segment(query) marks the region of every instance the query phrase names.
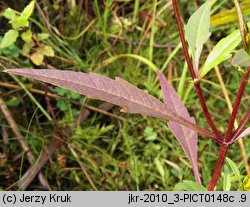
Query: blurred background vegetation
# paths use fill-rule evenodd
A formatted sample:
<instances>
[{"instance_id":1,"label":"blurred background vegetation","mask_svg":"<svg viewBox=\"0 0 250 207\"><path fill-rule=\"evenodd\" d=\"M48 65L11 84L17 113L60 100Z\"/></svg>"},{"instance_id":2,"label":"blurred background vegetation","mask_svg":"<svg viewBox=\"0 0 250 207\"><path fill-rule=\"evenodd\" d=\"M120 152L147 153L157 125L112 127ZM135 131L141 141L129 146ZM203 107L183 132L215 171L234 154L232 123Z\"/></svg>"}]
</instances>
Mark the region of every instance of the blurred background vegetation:
<instances>
[{"instance_id":1,"label":"blurred background vegetation","mask_svg":"<svg viewBox=\"0 0 250 207\"><path fill-rule=\"evenodd\" d=\"M194 180L189 162L179 144L169 130L165 121L143 116L124 114L120 112L118 107L92 100L60 88L45 85L29 79L11 76L0 73L0 96L8 108L20 132L36 159L40 157L43 151L57 136L47 108L44 91L48 90L51 104L60 127L66 132L65 142L50 158L41 171L46 179L51 189L58 190L174 190L174 186L182 180ZM163 71L173 85L192 115L196 118L196 122L203 127L208 128L187 70L170 1L165 0L38 0L33 14L30 19L29 29L34 33L48 33L50 37L43 41L54 49L55 57L45 57L42 66L37 66L26 56L22 55L23 40L19 38L16 44L0 50L0 68L54 68L65 70L88 72L93 71L112 78L119 76L140 88L161 99L162 97L157 77L151 67L140 60L141 56L152 62ZM18 137L12 133L11 128L4 115L0 111L0 189L18 189L16 183L30 166L18 144ZM211 47L238 27L237 17L233 1L215 0L212 8L211 27L212 35L208 44ZM213 69L202 82L208 106L221 133L225 132L230 113L222 91L222 87ZM203 137L199 137L199 166L204 186L208 185L216 162L219 148L216 144ZM219 66L232 103L235 97L241 78L241 73L227 61ZM205 1L179 0L181 15L186 23L191 14ZM242 176L247 174L238 145L236 143L229 151L228 155L237 165ZM0 4L0 12L9 7L21 12L30 1L2 0ZM247 87L238 118L242 119L250 104L250 87ZM250 21L250 1L243 0L241 4L246 21ZM4 35L10 28L8 20L1 16L0 37ZM43 189L36 177L28 189ZM250 156L250 140L245 138L246 156ZM232 182L232 190L240 189L239 182ZM134 54L139 56L120 58L120 54ZM222 189L223 178L220 178L216 189ZM205 47L201 58L204 60L209 52Z\"/></svg>"}]
</instances>

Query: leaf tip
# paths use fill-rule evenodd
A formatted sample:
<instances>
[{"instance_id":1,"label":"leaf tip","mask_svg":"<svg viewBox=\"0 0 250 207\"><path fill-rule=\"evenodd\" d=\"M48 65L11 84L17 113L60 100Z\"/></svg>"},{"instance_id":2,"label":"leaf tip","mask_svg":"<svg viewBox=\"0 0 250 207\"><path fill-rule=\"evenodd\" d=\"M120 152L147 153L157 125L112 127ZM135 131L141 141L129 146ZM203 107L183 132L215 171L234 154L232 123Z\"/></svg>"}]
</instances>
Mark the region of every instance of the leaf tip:
<instances>
[{"instance_id":1,"label":"leaf tip","mask_svg":"<svg viewBox=\"0 0 250 207\"><path fill-rule=\"evenodd\" d=\"M15 70L18 70L16 69L5 69L0 72L9 73L15 74Z\"/></svg>"}]
</instances>

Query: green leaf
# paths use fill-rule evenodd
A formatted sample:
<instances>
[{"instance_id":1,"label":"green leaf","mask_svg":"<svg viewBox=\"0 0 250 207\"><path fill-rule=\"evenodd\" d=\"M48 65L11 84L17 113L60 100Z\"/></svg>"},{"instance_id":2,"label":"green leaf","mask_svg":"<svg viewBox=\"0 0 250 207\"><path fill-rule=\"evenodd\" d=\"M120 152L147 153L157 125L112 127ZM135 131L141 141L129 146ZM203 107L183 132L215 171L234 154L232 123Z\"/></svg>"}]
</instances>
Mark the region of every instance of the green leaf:
<instances>
[{"instance_id":1,"label":"green leaf","mask_svg":"<svg viewBox=\"0 0 250 207\"><path fill-rule=\"evenodd\" d=\"M238 18L237 12L235 7L233 6L232 8L224 9L217 12L211 17L211 25L219 27L219 26L226 25L235 24L237 21L237 16ZM250 1L248 0L241 0L240 6L244 16L246 16L246 17L250 15ZM217 3L219 3L220 2L217 0L213 0ZM218 5L219 6L221 4L218 4ZM231 2L233 2L232 0Z\"/></svg>"},{"instance_id":2,"label":"green leaf","mask_svg":"<svg viewBox=\"0 0 250 207\"><path fill-rule=\"evenodd\" d=\"M13 107L17 107L21 102L21 99L16 97L12 97L9 101L5 102L7 106Z\"/></svg>"},{"instance_id":3,"label":"green leaf","mask_svg":"<svg viewBox=\"0 0 250 207\"><path fill-rule=\"evenodd\" d=\"M183 180L183 182L181 182L175 185L175 190L178 191L184 190L189 191L207 191L207 189L202 185L196 182L188 180Z\"/></svg>"},{"instance_id":4,"label":"green leaf","mask_svg":"<svg viewBox=\"0 0 250 207\"><path fill-rule=\"evenodd\" d=\"M163 165L159 159L157 158L156 157L154 161L156 168L160 174L163 179L165 176L165 171Z\"/></svg>"},{"instance_id":5,"label":"green leaf","mask_svg":"<svg viewBox=\"0 0 250 207\"><path fill-rule=\"evenodd\" d=\"M25 44L24 44L22 49L22 53L24 56L28 56L32 47L34 46L34 42L25 42Z\"/></svg>"},{"instance_id":6,"label":"green leaf","mask_svg":"<svg viewBox=\"0 0 250 207\"><path fill-rule=\"evenodd\" d=\"M242 67L246 67L250 66L250 55L243 49L239 49L241 50L238 50L232 61L232 64Z\"/></svg>"},{"instance_id":7,"label":"green leaf","mask_svg":"<svg viewBox=\"0 0 250 207\"><path fill-rule=\"evenodd\" d=\"M22 17L16 17L18 18L14 18L14 19L10 21L11 24L14 29L18 29L24 27L28 27L29 25L29 23L27 19Z\"/></svg>"},{"instance_id":8,"label":"green leaf","mask_svg":"<svg viewBox=\"0 0 250 207\"><path fill-rule=\"evenodd\" d=\"M49 38L50 35L46 33L41 33L37 34L37 37L38 41L44 40Z\"/></svg>"},{"instance_id":9,"label":"green leaf","mask_svg":"<svg viewBox=\"0 0 250 207\"><path fill-rule=\"evenodd\" d=\"M226 37L220 40L213 49L208 56L205 63L200 72L200 73L199 77L202 78L212 69L224 61L228 59L232 56L231 52L238 46L241 41L241 38L239 30L237 30L235 31Z\"/></svg>"},{"instance_id":10,"label":"green leaf","mask_svg":"<svg viewBox=\"0 0 250 207\"><path fill-rule=\"evenodd\" d=\"M26 42L31 42L32 40L32 32L29 30L25 31L27 32L22 33L21 38L22 36L22 39Z\"/></svg>"},{"instance_id":11,"label":"green leaf","mask_svg":"<svg viewBox=\"0 0 250 207\"><path fill-rule=\"evenodd\" d=\"M228 165L234 174L234 175L239 176L240 176L240 172L237 166L230 158L226 157L226 161Z\"/></svg>"},{"instance_id":12,"label":"green leaf","mask_svg":"<svg viewBox=\"0 0 250 207\"><path fill-rule=\"evenodd\" d=\"M241 175L239 176L232 175L231 178L231 182L233 182L231 183L238 182L242 183L242 179L246 176Z\"/></svg>"},{"instance_id":13,"label":"green leaf","mask_svg":"<svg viewBox=\"0 0 250 207\"><path fill-rule=\"evenodd\" d=\"M68 103L64 100L58 100L57 103L57 107L62 111L66 111L68 107Z\"/></svg>"},{"instance_id":14,"label":"green leaf","mask_svg":"<svg viewBox=\"0 0 250 207\"><path fill-rule=\"evenodd\" d=\"M187 40L191 49L192 56L194 68L196 73L198 74L199 62L199 61L203 46L203 44L207 41L211 34L209 31L210 25L210 19L211 1L207 0L190 18L186 26L185 27L185 32Z\"/></svg>"},{"instance_id":15,"label":"green leaf","mask_svg":"<svg viewBox=\"0 0 250 207\"><path fill-rule=\"evenodd\" d=\"M0 54L4 56L7 56L9 58L18 58L20 53L19 47L18 49L15 44L13 44L9 46L8 47L1 50L0 49ZM0 38L0 43L2 40L2 38Z\"/></svg>"},{"instance_id":16,"label":"green leaf","mask_svg":"<svg viewBox=\"0 0 250 207\"><path fill-rule=\"evenodd\" d=\"M58 87L54 87L56 88L54 89L57 94L61 96L64 96L66 92L66 90L62 88Z\"/></svg>"},{"instance_id":17,"label":"green leaf","mask_svg":"<svg viewBox=\"0 0 250 207\"><path fill-rule=\"evenodd\" d=\"M144 63L149 66L149 68L156 72L158 68L157 67L154 63L146 58L143 57L135 54L118 54L120 55L113 56L107 59L102 62L102 67L103 67L114 62L115 61L121 58L126 58L126 57L135 59L140 61Z\"/></svg>"},{"instance_id":18,"label":"green leaf","mask_svg":"<svg viewBox=\"0 0 250 207\"><path fill-rule=\"evenodd\" d=\"M21 18L22 17L27 20L31 15L33 12L35 4L35 1L34 0L30 2L24 9L21 14Z\"/></svg>"},{"instance_id":19,"label":"green leaf","mask_svg":"<svg viewBox=\"0 0 250 207\"><path fill-rule=\"evenodd\" d=\"M78 98L82 98L80 97L82 96L77 93L69 91L69 97L75 100L80 99Z\"/></svg>"},{"instance_id":20,"label":"green leaf","mask_svg":"<svg viewBox=\"0 0 250 207\"><path fill-rule=\"evenodd\" d=\"M0 48L4 48L9 46L15 43L19 34L17 30L12 29L10 30L7 32L6 32L0 45Z\"/></svg>"},{"instance_id":21,"label":"green leaf","mask_svg":"<svg viewBox=\"0 0 250 207\"><path fill-rule=\"evenodd\" d=\"M17 11L16 13L16 11L10 8L8 8L4 11L3 15L4 17L10 20L14 19L16 16Z\"/></svg>"},{"instance_id":22,"label":"green leaf","mask_svg":"<svg viewBox=\"0 0 250 207\"><path fill-rule=\"evenodd\" d=\"M225 164L224 168L224 172L223 183L223 191L230 191L231 185L231 177L230 172L227 166Z\"/></svg>"},{"instance_id":23,"label":"green leaf","mask_svg":"<svg viewBox=\"0 0 250 207\"><path fill-rule=\"evenodd\" d=\"M46 56L53 57L54 55L54 51L52 47L47 45L42 44L39 46L40 47L36 49L37 52L41 54Z\"/></svg>"},{"instance_id":24,"label":"green leaf","mask_svg":"<svg viewBox=\"0 0 250 207\"><path fill-rule=\"evenodd\" d=\"M44 55L41 54L37 52L34 53L30 56L32 57L30 57L33 63L38 66L42 65L44 59Z\"/></svg>"},{"instance_id":25,"label":"green leaf","mask_svg":"<svg viewBox=\"0 0 250 207\"><path fill-rule=\"evenodd\" d=\"M157 136L157 134L152 127L146 127L146 129L144 131L145 140L148 141L152 141L156 140Z\"/></svg>"}]
</instances>

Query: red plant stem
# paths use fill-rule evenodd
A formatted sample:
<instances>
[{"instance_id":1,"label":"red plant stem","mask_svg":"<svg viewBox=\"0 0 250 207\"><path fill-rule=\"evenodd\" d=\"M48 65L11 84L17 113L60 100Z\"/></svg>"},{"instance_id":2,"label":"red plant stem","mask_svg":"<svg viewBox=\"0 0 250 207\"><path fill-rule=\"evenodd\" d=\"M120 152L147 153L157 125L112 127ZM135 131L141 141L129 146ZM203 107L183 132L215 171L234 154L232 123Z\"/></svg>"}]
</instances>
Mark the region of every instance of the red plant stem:
<instances>
[{"instance_id":1,"label":"red plant stem","mask_svg":"<svg viewBox=\"0 0 250 207\"><path fill-rule=\"evenodd\" d=\"M191 59L188 52L188 48L185 40L185 36L184 34L182 22L180 17L178 5L177 0L172 0L174 13L175 15L178 28L179 34L182 44L182 46L187 64L193 80L197 79L198 78L195 72L192 64ZM194 85L203 110L203 112L210 127L215 135L216 135L217 139L222 139L213 121L209 112L204 98L202 94L202 91L199 80L198 82L197 80Z\"/></svg>"},{"instance_id":2,"label":"red plant stem","mask_svg":"<svg viewBox=\"0 0 250 207\"><path fill-rule=\"evenodd\" d=\"M233 109L228 126L225 138L224 138L226 142L230 141L231 137L231 135L233 128L237 113L242 99L243 94L245 90L250 73L250 68L248 68L247 71L243 77L241 82L240 87L238 91L238 93L236 97L235 102Z\"/></svg>"},{"instance_id":3,"label":"red plant stem","mask_svg":"<svg viewBox=\"0 0 250 207\"><path fill-rule=\"evenodd\" d=\"M173 8L176 19L177 24L180 38L182 43L182 47L184 52L185 58L190 72L193 79L193 80L197 78L192 64L191 59L188 52L188 48L185 39L185 34L184 34L182 22L180 18L179 10L177 0L172 0Z\"/></svg>"},{"instance_id":4,"label":"red plant stem","mask_svg":"<svg viewBox=\"0 0 250 207\"><path fill-rule=\"evenodd\" d=\"M203 112L210 127L217 138L218 139L222 140L222 138L219 133L211 117L211 115L209 111L204 98L202 93L202 89L200 83L198 82L196 83L195 84L195 88L199 99L203 110Z\"/></svg>"},{"instance_id":5,"label":"red plant stem","mask_svg":"<svg viewBox=\"0 0 250 207\"><path fill-rule=\"evenodd\" d=\"M246 125L250 118L250 109L242 121L239 126L233 134L231 140L230 139L230 144L235 142L237 139L237 138L241 133L245 125Z\"/></svg>"},{"instance_id":6,"label":"red plant stem","mask_svg":"<svg viewBox=\"0 0 250 207\"><path fill-rule=\"evenodd\" d=\"M209 192L210 191L213 191L215 186L216 186L217 181L222 167L223 165L226 154L229 148L229 145L221 145L220 147L220 151L218 159L214 170L212 178L208 187Z\"/></svg>"}]
</instances>

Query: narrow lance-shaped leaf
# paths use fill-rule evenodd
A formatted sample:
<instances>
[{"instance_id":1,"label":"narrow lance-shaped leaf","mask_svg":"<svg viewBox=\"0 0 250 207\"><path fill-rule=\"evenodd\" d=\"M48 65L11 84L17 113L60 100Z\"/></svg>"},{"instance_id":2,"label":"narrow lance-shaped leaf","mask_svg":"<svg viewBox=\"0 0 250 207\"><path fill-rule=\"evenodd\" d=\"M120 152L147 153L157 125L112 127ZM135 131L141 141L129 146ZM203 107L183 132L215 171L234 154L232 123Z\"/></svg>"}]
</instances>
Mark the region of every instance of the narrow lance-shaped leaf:
<instances>
[{"instance_id":1,"label":"narrow lance-shaped leaf","mask_svg":"<svg viewBox=\"0 0 250 207\"><path fill-rule=\"evenodd\" d=\"M242 67L246 67L250 66L250 55L243 49L239 49L241 50L238 50L232 61L232 64Z\"/></svg>"},{"instance_id":2,"label":"narrow lance-shaped leaf","mask_svg":"<svg viewBox=\"0 0 250 207\"><path fill-rule=\"evenodd\" d=\"M205 187L198 183L188 180L183 180L183 182L181 182L176 185L175 186L175 190L178 191L186 190L187 191L207 191L207 189Z\"/></svg>"},{"instance_id":3,"label":"narrow lance-shaped leaf","mask_svg":"<svg viewBox=\"0 0 250 207\"><path fill-rule=\"evenodd\" d=\"M220 40L212 50L209 54L206 60L204 65L201 69L200 71L199 78L203 78L208 72L216 66L217 66L224 61L228 59L232 56L231 52L238 46L241 41L241 37L239 31L240 30L237 30L235 31L226 37Z\"/></svg>"},{"instance_id":4,"label":"narrow lance-shaped leaf","mask_svg":"<svg viewBox=\"0 0 250 207\"><path fill-rule=\"evenodd\" d=\"M229 170L227 166L225 164L224 169L223 184L223 191L230 191L231 185L232 184L231 175Z\"/></svg>"},{"instance_id":5,"label":"narrow lance-shaped leaf","mask_svg":"<svg viewBox=\"0 0 250 207\"><path fill-rule=\"evenodd\" d=\"M225 159L228 165L234 174L234 175L239 176L240 176L240 172L236 164L235 165L235 161L234 163L230 158L226 157L226 159Z\"/></svg>"},{"instance_id":6,"label":"narrow lance-shaped leaf","mask_svg":"<svg viewBox=\"0 0 250 207\"><path fill-rule=\"evenodd\" d=\"M11 73L16 75L20 75L32 78L59 86L72 91L97 99L109 102L122 107L122 111L131 113L142 114L155 117L174 121L184 125L210 138L215 139L214 135L212 135L206 130L201 128L195 124L185 119L178 115L170 109L163 103L154 97L139 89L135 87L126 81L120 78L116 78L115 80L93 73L88 74L79 72L66 71L45 69L10 69L8 70L4 70L4 72Z\"/></svg>"},{"instance_id":7,"label":"narrow lance-shaped leaf","mask_svg":"<svg viewBox=\"0 0 250 207\"><path fill-rule=\"evenodd\" d=\"M201 183L200 177L198 169L197 156L197 149L198 135L197 133L182 125L174 121L169 121L168 125L177 139L180 143L191 163L193 171L195 176L196 182ZM164 75L159 71L158 70L158 74L163 94L164 100L164 102L167 106L169 108L173 111L180 116L181 116L187 120L195 124L195 119L189 115L188 111L179 97L172 86L170 85Z\"/></svg>"},{"instance_id":8,"label":"narrow lance-shaped leaf","mask_svg":"<svg viewBox=\"0 0 250 207\"><path fill-rule=\"evenodd\" d=\"M198 76L199 61L203 46L206 41L207 41L211 34L209 31L210 25L210 19L211 1L207 0L190 18L186 26L185 27L185 32L187 40L191 49L193 64L196 73Z\"/></svg>"}]
</instances>

